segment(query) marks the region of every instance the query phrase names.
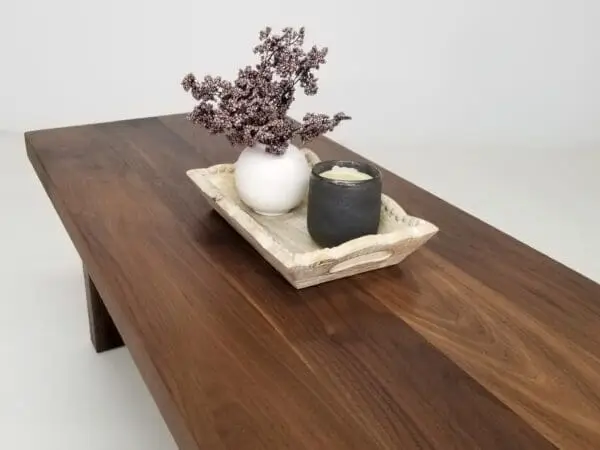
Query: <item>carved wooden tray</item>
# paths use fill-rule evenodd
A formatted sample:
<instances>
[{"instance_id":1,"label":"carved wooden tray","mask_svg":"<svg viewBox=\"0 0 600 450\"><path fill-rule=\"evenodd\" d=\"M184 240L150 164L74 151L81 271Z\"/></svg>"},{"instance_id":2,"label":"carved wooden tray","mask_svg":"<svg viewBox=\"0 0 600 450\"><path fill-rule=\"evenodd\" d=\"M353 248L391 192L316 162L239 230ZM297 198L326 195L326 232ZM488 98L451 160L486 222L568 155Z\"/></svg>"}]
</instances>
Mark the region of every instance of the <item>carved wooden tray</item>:
<instances>
[{"instance_id":1,"label":"carved wooden tray","mask_svg":"<svg viewBox=\"0 0 600 450\"><path fill-rule=\"evenodd\" d=\"M306 202L291 212L281 216L263 216L255 213L241 202L235 188L233 164L222 164L206 168L189 170L187 174L199 188L214 208L233 227L277 270L295 287L299 289L399 263L429 240L439 230L436 226L424 220L409 216L394 200L382 194L382 207L379 234L361 237L332 248L321 248L314 243L308 234L306 222ZM314 164L320 160L311 150L304 149L309 165Z\"/></svg>"}]
</instances>

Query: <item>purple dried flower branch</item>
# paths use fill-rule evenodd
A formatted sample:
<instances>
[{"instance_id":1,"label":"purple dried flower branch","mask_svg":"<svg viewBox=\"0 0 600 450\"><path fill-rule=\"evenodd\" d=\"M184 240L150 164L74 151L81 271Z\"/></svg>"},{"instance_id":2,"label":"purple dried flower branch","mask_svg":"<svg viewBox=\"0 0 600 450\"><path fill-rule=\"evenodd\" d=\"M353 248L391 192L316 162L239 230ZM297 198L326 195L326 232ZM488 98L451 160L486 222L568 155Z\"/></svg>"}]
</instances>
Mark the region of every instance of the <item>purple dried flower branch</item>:
<instances>
[{"instance_id":1,"label":"purple dried flower branch","mask_svg":"<svg viewBox=\"0 0 600 450\"><path fill-rule=\"evenodd\" d=\"M331 117L324 114L307 113L301 124L287 117L298 84L306 95L315 95L318 91L317 78L313 73L326 63L327 48L312 47L308 52L303 51L305 28L284 28L281 35L272 34L272 28L268 27L259 32L259 43L253 50L261 59L254 67L248 66L239 70L237 79L232 82L208 75L199 82L193 74L186 75L182 81L182 86L198 103L188 117L194 123L202 125L211 133L224 134L233 145L253 146L257 143L265 144L268 153L283 154L293 136L299 136L304 143L334 129L342 121L351 118L340 112Z\"/></svg>"}]
</instances>

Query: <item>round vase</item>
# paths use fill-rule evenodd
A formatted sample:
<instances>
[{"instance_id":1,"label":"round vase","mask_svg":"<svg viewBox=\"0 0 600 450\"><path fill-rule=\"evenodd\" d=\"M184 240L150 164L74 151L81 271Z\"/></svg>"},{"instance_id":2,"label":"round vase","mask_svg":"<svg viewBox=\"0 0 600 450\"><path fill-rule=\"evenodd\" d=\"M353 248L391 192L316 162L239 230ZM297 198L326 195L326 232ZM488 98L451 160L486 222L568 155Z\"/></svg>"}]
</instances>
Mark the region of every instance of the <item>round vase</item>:
<instances>
[{"instance_id":1,"label":"round vase","mask_svg":"<svg viewBox=\"0 0 600 450\"><path fill-rule=\"evenodd\" d=\"M265 145L257 144L243 150L235 164L235 181L238 194L241 200L254 211L263 215L278 215L286 213L298 206L306 196L310 174L310 170L304 153L295 146L290 144L283 155L275 155L265 151Z\"/></svg>"}]
</instances>

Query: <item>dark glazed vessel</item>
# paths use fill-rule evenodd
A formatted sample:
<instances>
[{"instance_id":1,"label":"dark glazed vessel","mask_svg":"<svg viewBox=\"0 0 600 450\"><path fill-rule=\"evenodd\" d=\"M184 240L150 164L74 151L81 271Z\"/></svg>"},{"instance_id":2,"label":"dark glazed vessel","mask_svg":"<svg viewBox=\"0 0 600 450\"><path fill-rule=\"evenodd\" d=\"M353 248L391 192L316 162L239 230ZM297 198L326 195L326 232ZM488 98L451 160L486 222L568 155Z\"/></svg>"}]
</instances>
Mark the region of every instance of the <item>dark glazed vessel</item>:
<instances>
[{"instance_id":1,"label":"dark glazed vessel","mask_svg":"<svg viewBox=\"0 0 600 450\"><path fill-rule=\"evenodd\" d=\"M321 162L315 165L312 170L309 187L307 221L308 232L316 243L323 247L333 247L362 236L377 233L379 225L381 206L382 180L380 171L372 164L350 161L329 160ZM354 168L371 176L371 179L354 181L335 180L321 177L320 174L333 168L334 166Z\"/></svg>"}]
</instances>

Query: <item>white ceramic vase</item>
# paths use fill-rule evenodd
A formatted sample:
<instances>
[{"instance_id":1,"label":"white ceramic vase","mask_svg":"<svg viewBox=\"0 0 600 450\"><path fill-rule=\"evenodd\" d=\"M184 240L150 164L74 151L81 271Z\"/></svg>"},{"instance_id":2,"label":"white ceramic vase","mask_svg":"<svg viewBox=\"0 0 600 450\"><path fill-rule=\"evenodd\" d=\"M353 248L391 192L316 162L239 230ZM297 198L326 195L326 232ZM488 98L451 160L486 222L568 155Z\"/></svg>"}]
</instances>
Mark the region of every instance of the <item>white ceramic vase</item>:
<instances>
[{"instance_id":1,"label":"white ceramic vase","mask_svg":"<svg viewBox=\"0 0 600 450\"><path fill-rule=\"evenodd\" d=\"M265 145L258 144L243 150L235 164L235 181L238 194L243 202L257 213L264 215L278 215L286 213L298 206L304 198L307 191L310 173L310 169L303 152L296 147L290 144L283 155L274 155L265 151Z\"/></svg>"}]
</instances>

